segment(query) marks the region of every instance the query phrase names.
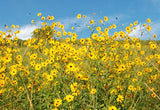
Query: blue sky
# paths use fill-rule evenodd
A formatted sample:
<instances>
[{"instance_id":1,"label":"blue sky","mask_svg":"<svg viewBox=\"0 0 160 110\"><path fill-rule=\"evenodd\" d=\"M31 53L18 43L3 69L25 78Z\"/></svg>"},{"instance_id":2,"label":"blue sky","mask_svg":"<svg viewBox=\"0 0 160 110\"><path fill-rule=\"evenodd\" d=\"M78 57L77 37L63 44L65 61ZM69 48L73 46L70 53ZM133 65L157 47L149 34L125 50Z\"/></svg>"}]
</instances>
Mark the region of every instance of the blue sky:
<instances>
[{"instance_id":1,"label":"blue sky","mask_svg":"<svg viewBox=\"0 0 160 110\"><path fill-rule=\"evenodd\" d=\"M103 20L103 16L108 16L108 17L112 22L113 23L122 23L128 25L133 22L137 20L138 20L140 24L145 22L148 17L152 20L152 24L151 24L153 33L155 33L159 35L158 33L160 29L160 0L108 0L1 0L0 11L0 29L3 30L5 24L10 25L14 24L16 25L20 25L20 29L22 30L22 35L27 38L30 36L30 32L36 28L35 26L31 26L31 23L30 23L32 19L37 20L38 20L37 13L40 12L45 16L49 15L53 15L54 16L56 21L59 21L64 24L68 29L73 23L78 22L81 24L82 28L85 26L83 24L87 21L77 21L76 18L77 14L81 13L86 15L90 18L94 17L93 16L93 13L96 13L96 17L98 18L102 18ZM118 21L115 20L116 17L118 17ZM82 29L81 31L85 31L85 27L84 30ZM28 34L27 32L28 29Z\"/></svg>"}]
</instances>

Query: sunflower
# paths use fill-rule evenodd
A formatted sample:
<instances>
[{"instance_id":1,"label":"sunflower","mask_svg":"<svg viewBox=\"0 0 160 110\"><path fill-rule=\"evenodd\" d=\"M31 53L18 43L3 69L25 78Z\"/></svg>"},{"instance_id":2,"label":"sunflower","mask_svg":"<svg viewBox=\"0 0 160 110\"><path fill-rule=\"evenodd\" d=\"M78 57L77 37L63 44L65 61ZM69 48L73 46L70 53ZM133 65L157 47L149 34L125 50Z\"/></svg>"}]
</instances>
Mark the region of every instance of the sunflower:
<instances>
[{"instance_id":1,"label":"sunflower","mask_svg":"<svg viewBox=\"0 0 160 110\"><path fill-rule=\"evenodd\" d=\"M55 107L59 107L62 103L62 100L60 99L55 99L54 101L54 105Z\"/></svg>"},{"instance_id":2,"label":"sunflower","mask_svg":"<svg viewBox=\"0 0 160 110\"><path fill-rule=\"evenodd\" d=\"M72 95L68 95L64 98L68 101L66 102L70 102L74 100L74 96Z\"/></svg>"},{"instance_id":3,"label":"sunflower","mask_svg":"<svg viewBox=\"0 0 160 110\"><path fill-rule=\"evenodd\" d=\"M108 110L116 110L118 109L114 106L109 106Z\"/></svg>"}]
</instances>

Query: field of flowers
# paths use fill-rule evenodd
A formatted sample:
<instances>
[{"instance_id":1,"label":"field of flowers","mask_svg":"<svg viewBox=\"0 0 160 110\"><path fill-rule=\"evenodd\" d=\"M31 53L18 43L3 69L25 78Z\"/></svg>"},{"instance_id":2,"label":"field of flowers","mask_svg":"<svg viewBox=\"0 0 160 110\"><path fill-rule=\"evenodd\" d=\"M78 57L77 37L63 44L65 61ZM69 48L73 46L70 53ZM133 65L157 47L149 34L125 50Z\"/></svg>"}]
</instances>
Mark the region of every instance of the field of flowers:
<instances>
[{"instance_id":1,"label":"field of flowers","mask_svg":"<svg viewBox=\"0 0 160 110\"><path fill-rule=\"evenodd\" d=\"M116 31L111 35L108 33L112 30L119 28L116 24L111 25L107 25L108 17L106 16L98 21L91 19L88 24L88 28L92 34L86 38L78 38L78 33L72 32L66 32L63 24L54 21L54 16L43 17L40 12L38 15L41 19L41 27L34 30L32 38L21 42L17 37L20 32L18 25L6 26L6 31L0 31L0 109L3 110L60 110L160 110L160 84L159 80L160 76L160 41L154 39L158 36L154 34L150 37L154 40L142 41L138 38L140 36L130 37L129 35L134 29L135 31L138 24L138 20L125 27L124 30ZM146 30L145 31L150 33L151 29L151 20L148 18L143 26ZM85 15L78 14L76 19L86 19ZM33 25L36 23L33 19L32 21ZM72 27L73 31L76 27Z\"/></svg>"}]
</instances>

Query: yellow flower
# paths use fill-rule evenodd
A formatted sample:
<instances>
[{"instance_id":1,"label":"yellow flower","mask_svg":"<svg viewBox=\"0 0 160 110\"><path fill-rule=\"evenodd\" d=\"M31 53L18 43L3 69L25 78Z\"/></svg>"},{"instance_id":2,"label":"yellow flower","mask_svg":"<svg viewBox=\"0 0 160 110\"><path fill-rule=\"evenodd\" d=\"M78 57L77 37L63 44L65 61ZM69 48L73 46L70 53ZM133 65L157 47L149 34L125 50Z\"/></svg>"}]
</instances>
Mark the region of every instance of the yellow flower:
<instances>
[{"instance_id":1,"label":"yellow flower","mask_svg":"<svg viewBox=\"0 0 160 110\"><path fill-rule=\"evenodd\" d=\"M76 28L74 27L73 25L72 30Z\"/></svg>"},{"instance_id":2,"label":"yellow flower","mask_svg":"<svg viewBox=\"0 0 160 110\"><path fill-rule=\"evenodd\" d=\"M120 65L119 66L119 70L120 68L123 72L126 68L127 67L123 64L122 64Z\"/></svg>"},{"instance_id":3,"label":"yellow flower","mask_svg":"<svg viewBox=\"0 0 160 110\"><path fill-rule=\"evenodd\" d=\"M140 86L139 86L137 86L137 90L139 90L140 92L141 88Z\"/></svg>"},{"instance_id":4,"label":"yellow flower","mask_svg":"<svg viewBox=\"0 0 160 110\"><path fill-rule=\"evenodd\" d=\"M153 93L150 95L154 98L157 96L155 95L157 94Z\"/></svg>"},{"instance_id":5,"label":"yellow flower","mask_svg":"<svg viewBox=\"0 0 160 110\"><path fill-rule=\"evenodd\" d=\"M25 70L24 73L25 75L29 75L31 73L29 71Z\"/></svg>"},{"instance_id":6,"label":"yellow flower","mask_svg":"<svg viewBox=\"0 0 160 110\"><path fill-rule=\"evenodd\" d=\"M136 21L132 24L137 25L138 23L138 21Z\"/></svg>"},{"instance_id":7,"label":"yellow flower","mask_svg":"<svg viewBox=\"0 0 160 110\"><path fill-rule=\"evenodd\" d=\"M144 22L143 27L146 27L146 23L145 24Z\"/></svg>"},{"instance_id":8,"label":"yellow flower","mask_svg":"<svg viewBox=\"0 0 160 110\"><path fill-rule=\"evenodd\" d=\"M128 89L132 91L134 89L133 85L129 85L128 88Z\"/></svg>"},{"instance_id":9,"label":"yellow flower","mask_svg":"<svg viewBox=\"0 0 160 110\"><path fill-rule=\"evenodd\" d=\"M13 82L12 80L12 85L17 85L17 81L15 79Z\"/></svg>"},{"instance_id":10,"label":"yellow flower","mask_svg":"<svg viewBox=\"0 0 160 110\"><path fill-rule=\"evenodd\" d=\"M117 100L116 98L117 102L123 103L121 102L125 99L124 98L122 95L118 95Z\"/></svg>"},{"instance_id":11,"label":"yellow flower","mask_svg":"<svg viewBox=\"0 0 160 110\"><path fill-rule=\"evenodd\" d=\"M75 69L75 64L71 63L70 62L67 66L67 69L71 71L74 71Z\"/></svg>"},{"instance_id":12,"label":"yellow flower","mask_svg":"<svg viewBox=\"0 0 160 110\"><path fill-rule=\"evenodd\" d=\"M75 78L80 79L78 80L82 79L83 75L79 73L80 74L75 74Z\"/></svg>"},{"instance_id":13,"label":"yellow flower","mask_svg":"<svg viewBox=\"0 0 160 110\"><path fill-rule=\"evenodd\" d=\"M54 16L49 17L52 18L49 20L54 20Z\"/></svg>"},{"instance_id":14,"label":"yellow flower","mask_svg":"<svg viewBox=\"0 0 160 110\"><path fill-rule=\"evenodd\" d=\"M92 88L90 91L90 94L95 94L96 93L96 89Z\"/></svg>"},{"instance_id":15,"label":"yellow flower","mask_svg":"<svg viewBox=\"0 0 160 110\"><path fill-rule=\"evenodd\" d=\"M35 69L36 70L40 70L41 69L41 65L40 64L36 64Z\"/></svg>"},{"instance_id":16,"label":"yellow flower","mask_svg":"<svg viewBox=\"0 0 160 110\"><path fill-rule=\"evenodd\" d=\"M58 31L57 34L58 37L61 37L62 36L61 31Z\"/></svg>"},{"instance_id":17,"label":"yellow flower","mask_svg":"<svg viewBox=\"0 0 160 110\"><path fill-rule=\"evenodd\" d=\"M76 36L72 36L71 39L72 42L75 42L77 38Z\"/></svg>"},{"instance_id":18,"label":"yellow flower","mask_svg":"<svg viewBox=\"0 0 160 110\"><path fill-rule=\"evenodd\" d=\"M108 110L116 110L118 109L114 106L109 106Z\"/></svg>"},{"instance_id":19,"label":"yellow flower","mask_svg":"<svg viewBox=\"0 0 160 110\"><path fill-rule=\"evenodd\" d=\"M57 72L59 72L55 69L54 69L52 70L51 71L51 75L54 75L52 76L57 77Z\"/></svg>"},{"instance_id":20,"label":"yellow flower","mask_svg":"<svg viewBox=\"0 0 160 110\"><path fill-rule=\"evenodd\" d=\"M0 74L0 79L4 79L5 78L5 74L3 73Z\"/></svg>"},{"instance_id":21,"label":"yellow flower","mask_svg":"<svg viewBox=\"0 0 160 110\"><path fill-rule=\"evenodd\" d=\"M81 38L83 39L80 39L81 44L84 44L85 43L85 39Z\"/></svg>"},{"instance_id":22,"label":"yellow flower","mask_svg":"<svg viewBox=\"0 0 160 110\"><path fill-rule=\"evenodd\" d=\"M116 28L116 24L114 24L111 26L115 29Z\"/></svg>"},{"instance_id":23,"label":"yellow flower","mask_svg":"<svg viewBox=\"0 0 160 110\"><path fill-rule=\"evenodd\" d=\"M0 89L0 96L3 95L4 91L5 93L4 89Z\"/></svg>"},{"instance_id":24,"label":"yellow flower","mask_svg":"<svg viewBox=\"0 0 160 110\"><path fill-rule=\"evenodd\" d=\"M63 29L64 29L64 25L61 25L60 28Z\"/></svg>"},{"instance_id":25,"label":"yellow flower","mask_svg":"<svg viewBox=\"0 0 160 110\"><path fill-rule=\"evenodd\" d=\"M105 23L107 20L108 22L108 17L106 15L104 18Z\"/></svg>"},{"instance_id":26,"label":"yellow flower","mask_svg":"<svg viewBox=\"0 0 160 110\"><path fill-rule=\"evenodd\" d=\"M133 27L133 25L134 24L130 23L130 27Z\"/></svg>"},{"instance_id":27,"label":"yellow flower","mask_svg":"<svg viewBox=\"0 0 160 110\"><path fill-rule=\"evenodd\" d=\"M139 43L136 43L137 48L139 48L140 50L141 46L141 43L137 42Z\"/></svg>"},{"instance_id":28,"label":"yellow flower","mask_svg":"<svg viewBox=\"0 0 160 110\"><path fill-rule=\"evenodd\" d=\"M23 60L21 55L18 55L16 58L16 60L21 61Z\"/></svg>"},{"instance_id":29,"label":"yellow flower","mask_svg":"<svg viewBox=\"0 0 160 110\"><path fill-rule=\"evenodd\" d=\"M95 33L93 35L92 33L92 38L95 39L99 36L97 35L99 34Z\"/></svg>"},{"instance_id":30,"label":"yellow flower","mask_svg":"<svg viewBox=\"0 0 160 110\"><path fill-rule=\"evenodd\" d=\"M47 18L49 20L51 20L51 16L48 15Z\"/></svg>"},{"instance_id":31,"label":"yellow flower","mask_svg":"<svg viewBox=\"0 0 160 110\"><path fill-rule=\"evenodd\" d=\"M101 30L101 27L97 26L99 27L96 27L96 30L99 31Z\"/></svg>"},{"instance_id":32,"label":"yellow flower","mask_svg":"<svg viewBox=\"0 0 160 110\"><path fill-rule=\"evenodd\" d=\"M47 79L48 81L52 81L53 80L53 76L51 75L47 75Z\"/></svg>"},{"instance_id":33,"label":"yellow flower","mask_svg":"<svg viewBox=\"0 0 160 110\"><path fill-rule=\"evenodd\" d=\"M16 28L19 28L19 25L16 25Z\"/></svg>"},{"instance_id":34,"label":"yellow flower","mask_svg":"<svg viewBox=\"0 0 160 110\"><path fill-rule=\"evenodd\" d=\"M94 24L94 20L90 20L90 23L91 25Z\"/></svg>"},{"instance_id":35,"label":"yellow flower","mask_svg":"<svg viewBox=\"0 0 160 110\"><path fill-rule=\"evenodd\" d=\"M38 12L37 16L41 16L43 14L39 13Z\"/></svg>"},{"instance_id":36,"label":"yellow flower","mask_svg":"<svg viewBox=\"0 0 160 110\"><path fill-rule=\"evenodd\" d=\"M103 22L103 20L98 21L102 24Z\"/></svg>"},{"instance_id":37,"label":"yellow flower","mask_svg":"<svg viewBox=\"0 0 160 110\"><path fill-rule=\"evenodd\" d=\"M110 92L111 95L116 94L117 94L117 90L115 89L114 89L111 91Z\"/></svg>"},{"instance_id":38,"label":"yellow flower","mask_svg":"<svg viewBox=\"0 0 160 110\"><path fill-rule=\"evenodd\" d=\"M81 18L81 14L78 14L77 17L77 19L80 19Z\"/></svg>"},{"instance_id":39,"label":"yellow flower","mask_svg":"<svg viewBox=\"0 0 160 110\"><path fill-rule=\"evenodd\" d=\"M72 92L75 92L77 90L78 84L76 82L70 85L70 87Z\"/></svg>"},{"instance_id":40,"label":"yellow flower","mask_svg":"<svg viewBox=\"0 0 160 110\"><path fill-rule=\"evenodd\" d=\"M20 29L19 31L18 29L16 33L19 34L20 33Z\"/></svg>"},{"instance_id":41,"label":"yellow flower","mask_svg":"<svg viewBox=\"0 0 160 110\"><path fill-rule=\"evenodd\" d=\"M129 49L130 46L129 43L125 43L127 44L124 44L124 48L127 49Z\"/></svg>"},{"instance_id":42,"label":"yellow flower","mask_svg":"<svg viewBox=\"0 0 160 110\"><path fill-rule=\"evenodd\" d=\"M149 24L146 28L147 31L151 31L151 26Z\"/></svg>"},{"instance_id":43,"label":"yellow flower","mask_svg":"<svg viewBox=\"0 0 160 110\"><path fill-rule=\"evenodd\" d=\"M68 35L71 36L72 34L72 32L68 32Z\"/></svg>"},{"instance_id":44,"label":"yellow flower","mask_svg":"<svg viewBox=\"0 0 160 110\"><path fill-rule=\"evenodd\" d=\"M154 34L153 37L156 38L157 36L158 35Z\"/></svg>"},{"instance_id":45,"label":"yellow flower","mask_svg":"<svg viewBox=\"0 0 160 110\"><path fill-rule=\"evenodd\" d=\"M10 72L11 75L13 76L17 74L17 70L16 69L12 69Z\"/></svg>"},{"instance_id":46,"label":"yellow flower","mask_svg":"<svg viewBox=\"0 0 160 110\"><path fill-rule=\"evenodd\" d=\"M73 95L68 95L64 98L68 101L66 102L70 102L73 101L74 97Z\"/></svg>"},{"instance_id":47,"label":"yellow flower","mask_svg":"<svg viewBox=\"0 0 160 110\"><path fill-rule=\"evenodd\" d=\"M83 18L86 18L86 15L83 15Z\"/></svg>"},{"instance_id":48,"label":"yellow flower","mask_svg":"<svg viewBox=\"0 0 160 110\"><path fill-rule=\"evenodd\" d=\"M42 15L41 20L45 20L45 17L43 16Z\"/></svg>"},{"instance_id":49,"label":"yellow flower","mask_svg":"<svg viewBox=\"0 0 160 110\"><path fill-rule=\"evenodd\" d=\"M31 23L34 23L34 20L31 20Z\"/></svg>"},{"instance_id":50,"label":"yellow flower","mask_svg":"<svg viewBox=\"0 0 160 110\"><path fill-rule=\"evenodd\" d=\"M5 80L0 80L0 87L4 87L5 83Z\"/></svg>"},{"instance_id":51,"label":"yellow flower","mask_svg":"<svg viewBox=\"0 0 160 110\"><path fill-rule=\"evenodd\" d=\"M155 44L151 44L150 47L152 49L156 49L157 47L157 45Z\"/></svg>"},{"instance_id":52,"label":"yellow flower","mask_svg":"<svg viewBox=\"0 0 160 110\"><path fill-rule=\"evenodd\" d=\"M14 30L15 26L16 25L11 25L11 29L12 27Z\"/></svg>"},{"instance_id":53,"label":"yellow flower","mask_svg":"<svg viewBox=\"0 0 160 110\"><path fill-rule=\"evenodd\" d=\"M151 19L149 17L147 20L148 23L151 23Z\"/></svg>"},{"instance_id":54,"label":"yellow flower","mask_svg":"<svg viewBox=\"0 0 160 110\"><path fill-rule=\"evenodd\" d=\"M127 28L126 26L126 31L129 32L131 31L129 30L131 30L129 26Z\"/></svg>"},{"instance_id":55,"label":"yellow flower","mask_svg":"<svg viewBox=\"0 0 160 110\"><path fill-rule=\"evenodd\" d=\"M55 99L54 101L54 105L55 107L59 107L62 103L62 100L60 99Z\"/></svg>"},{"instance_id":56,"label":"yellow flower","mask_svg":"<svg viewBox=\"0 0 160 110\"><path fill-rule=\"evenodd\" d=\"M105 32L109 32L109 29L107 28L104 29Z\"/></svg>"},{"instance_id":57,"label":"yellow flower","mask_svg":"<svg viewBox=\"0 0 160 110\"><path fill-rule=\"evenodd\" d=\"M63 34L63 36L67 36L67 32L64 31Z\"/></svg>"},{"instance_id":58,"label":"yellow flower","mask_svg":"<svg viewBox=\"0 0 160 110\"><path fill-rule=\"evenodd\" d=\"M46 35L49 35L51 33L48 31L46 31Z\"/></svg>"},{"instance_id":59,"label":"yellow flower","mask_svg":"<svg viewBox=\"0 0 160 110\"><path fill-rule=\"evenodd\" d=\"M137 75L140 76L142 75L142 72L137 72Z\"/></svg>"},{"instance_id":60,"label":"yellow flower","mask_svg":"<svg viewBox=\"0 0 160 110\"><path fill-rule=\"evenodd\" d=\"M5 36L5 38L11 38L13 37L9 34L10 35Z\"/></svg>"}]
</instances>

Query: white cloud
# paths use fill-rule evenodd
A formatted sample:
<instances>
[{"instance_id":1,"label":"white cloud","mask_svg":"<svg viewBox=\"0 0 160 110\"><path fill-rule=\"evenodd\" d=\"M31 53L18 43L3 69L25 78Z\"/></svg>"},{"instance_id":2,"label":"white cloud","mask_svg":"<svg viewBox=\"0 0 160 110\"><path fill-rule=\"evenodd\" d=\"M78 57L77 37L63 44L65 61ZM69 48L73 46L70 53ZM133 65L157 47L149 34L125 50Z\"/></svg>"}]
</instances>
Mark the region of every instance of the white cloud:
<instances>
[{"instance_id":1,"label":"white cloud","mask_svg":"<svg viewBox=\"0 0 160 110\"><path fill-rule=\"evenodd\" d=\"M135 27L136 29L132 31L129 35L129 36L134 37L138 37L139 38L143 37L143 36L145 29L142 25L143 24L140 24Z\"/></svg>"},{"instance_id":2,"label":"white cloud","mask_svg":"<svg viewBox=\"0 0 160 110\"><path fill-rule=\"evenodd\" d=\"M160 36L159 38L160 34L160 21L155 21L157 22L152 22L150 25L152 29L151 30L150 32L147 31L145 27L142 26L142 24L137 25L136 27L137 29L132 31L129 35L129 36L133 37L137 37L141 39L150 40L148 39L153 39L153 35L156 34L157 36L157 38L155 38L160 40Z\"/></svg>"},{"instance_id":3,"label":"white cloud","mask_svg":"<svg viewBox=\"0 0 160 110\"><path fill-rule=\"evenodd\" d=\"M33 31L37 28L39 28L39 26L35 25L28 24L26 25L25 25L21 27L18 29L13 29L13 32L17 32L15 31L20 30L20 33L16 35L19 39L26 40L30 38L31 38L32 34ZM4 32L6 32L7 36L9 34L4 27L0 27L0 30ZM5 36L4 35L4 37L5 37ZM15 37L15 36L14 35L14 37ZM13 38L13 37L12 36L12 38Z\"/></svg>"},{"instance_id":4,"label":"white cloud","mask_svg":"<svg viewBox=\"0 0 160 110\"><path fill-rule=\"evenodd\" d=\"M19 39L26 40L30 38L31 38L33 30L34 31L37 27L38 29L38 26L27 24L29 25L25 25L23 26L19 29L20 31L21 32L17 35Z\"/></svg>"},{"instance_id":5,"label":"white cloud","mask_svg":"<svg viewBox=\"0 0 160 110\"><path fill-rule=\"evenodd\" d=\"M160 41L160 21L155 21L157 22L153 22L151 26L152 28L152 32L151 30L152 34L151 32L152 35L155 34L157 35L157 39L159 39Z\"/></svg>"}]
</instances>

